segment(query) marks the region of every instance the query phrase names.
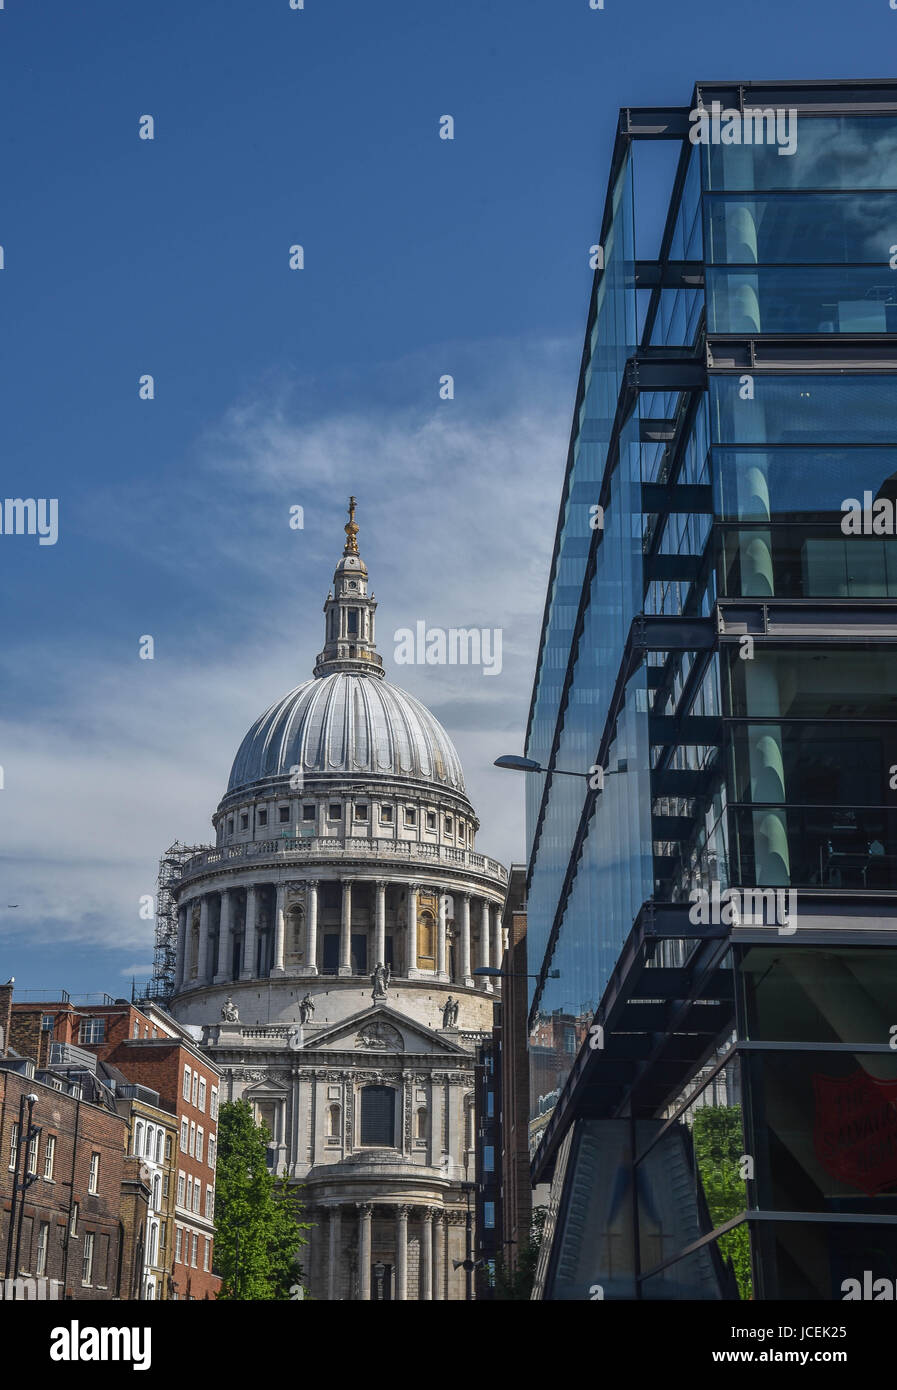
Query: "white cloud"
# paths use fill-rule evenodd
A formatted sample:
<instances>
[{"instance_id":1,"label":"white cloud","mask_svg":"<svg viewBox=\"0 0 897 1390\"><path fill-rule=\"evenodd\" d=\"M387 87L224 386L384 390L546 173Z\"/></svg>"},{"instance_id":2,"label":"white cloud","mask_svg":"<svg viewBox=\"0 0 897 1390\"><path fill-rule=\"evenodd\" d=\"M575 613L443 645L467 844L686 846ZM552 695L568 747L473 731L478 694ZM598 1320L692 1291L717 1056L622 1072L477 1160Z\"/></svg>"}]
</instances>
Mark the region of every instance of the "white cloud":
<instances>
[{"instance_id":1,"label":"white cloud","mask_svg":"<svg viewBox=\"0 0 897 1390\"><path fill-rule=\"evenodd\" d=\"M342 545L345 501L351 491L359 498L360 548L379 601L377 636L389 677L433 708L459 747L472 799L482 821L477 847L507 863L523 854L523 783L490 767L496 754L522 748L568 431L568 391L560 386L559 349L551 346L495 379L458 399L421 410L341 408L309 418L276 393L235 406L203 442L200 474L186 472L180 496L155 497L135 485L128 495L90 500L90 518L107 536L131 534L115 524L116 509L139 510L149 532L166 536L153 560L183 577L184 598L151 662L123 661L97 645L93 614L84 615L91 639L54 654L27 637L6 645L2 661L37 661L46 688L65 693L53 716L24 709L0 722L6 785L0 796L5 823L0 894L21 907L4 918L0 933L27 928L32 941L83 943L142 955L152 948L152 925L137 914L141 895L154 892L158 855L176 838L193 843L210 839L210 816L223 792L236 746L255 717L284 692L308 677L323 639L322 607ZM467 667L394 666L392 634L422 618L429 625L502 628L504 669L498 677ZM290 532L287 507L295 501L305 506L305 531Z\"/></svg>"}]
</instances>

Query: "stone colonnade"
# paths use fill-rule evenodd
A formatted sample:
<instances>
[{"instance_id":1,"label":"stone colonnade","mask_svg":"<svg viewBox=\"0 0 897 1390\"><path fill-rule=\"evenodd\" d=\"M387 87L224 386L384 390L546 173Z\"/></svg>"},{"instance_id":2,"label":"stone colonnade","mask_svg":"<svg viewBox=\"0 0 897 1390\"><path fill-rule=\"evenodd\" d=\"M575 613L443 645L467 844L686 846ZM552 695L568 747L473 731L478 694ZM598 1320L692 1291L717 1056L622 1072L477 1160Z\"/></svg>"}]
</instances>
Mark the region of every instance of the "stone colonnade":
<instances>
[{"instance_id":1,"label":"stone colonnade","mask_svg":"<svg viewBox=\"0 0 897 1390\"><path fill-rule=\"evenodd\" d=\"M316 1296L329 1300L376 1301L381 1299L423 1301L445 1299L447 1286L454 1273L452 1261L464 1255L464 1213L429 1204L335 1201L322 1203L307 1214L316 1222L320 1254L316 1265L323 1273L323 1284ZM384 1221L392 1228L386 1242L381 1235L375 1245L372 1229L375 1210L382 1229ZM409 1241L416 1239L418 1246L417 1278L413 1278L409 1260ZM452 1239L451 1228L458 1228L458 1235Z\"/></svg>"},{"instance_id":2,"label":"stone colonnade","mask_svg":"<svg viewBox=\"0 0 897 1390\"><path fill-rule=\"evenodd\" d=\"M327 974L352 975L352 898L354 885L373 885L373 924L368 929L367 973L376 963L386 963L386 899L389 886L399 887L406 893L404 922L400 924L404 945L404 977L429 978L458 985L491 988L488 978L473 979L472 969L481 966L500 967L505 944L500 904L470 891L447 890L444 886L351 875L337 878L341 891L338 965L325 970L319 925L319 890L324 880L280 880L184 894L179 904L174 990L257 978L258 914L266 890L274 895L274 922L268 968L261 974L273 977ZM301 966L286 968L286 907L288 890L304 890L304 959ZM438 901L435 967L420 965L417 906L421 892L427 892ZM454 904L454 970L449 970L448 931L448 900ZM191 930L197 903L199 910L197 934ZM237 922L236 907L244 908L241 922ZM478 926L477 959L473 959ZM235 942L240 947L235 968ZM213 927L217 908L217 932Z\"/></svg>"}]
</instances>

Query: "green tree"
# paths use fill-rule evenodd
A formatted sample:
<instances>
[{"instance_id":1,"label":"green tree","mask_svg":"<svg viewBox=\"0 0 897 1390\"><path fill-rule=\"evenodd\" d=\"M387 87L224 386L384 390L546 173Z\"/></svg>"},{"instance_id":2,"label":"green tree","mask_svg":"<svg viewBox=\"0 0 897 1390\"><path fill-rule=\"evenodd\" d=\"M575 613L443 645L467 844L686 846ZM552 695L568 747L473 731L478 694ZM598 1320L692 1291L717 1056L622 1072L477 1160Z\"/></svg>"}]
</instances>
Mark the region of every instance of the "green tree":
<instances>
[{"instance_id":1,"label":"green tree","mask_svg":"<svg viewBox=\"0 0 897 1390\"><path fill-rule=\"evenodd\" d=\"M500 1300L530 1300L543 1237L547 1208L541 1205L533 1210L529 1239L518 1252L514 1266L507 1265L502 1259L497 1262L495 1281L495 1299Z\"/></svg>"},{"instance_id":2,"label":"green tree","mask_svg":"<svg viewBox=\"0 0 897 1390\"><path fill-rule=\"evenodd\" d=\"M746 1208L746 1186L739 1170L743 1147L741 1106L703 1106L695 1109L692 1133L696 1165L713 1225L717 1226L737 1215ZM752 1285L749 1230L746 1222L721 1236L717 1242L721 1255L731 1261L742 1300L752 1298Z\"/></svg>"},{"instance_id":3,"label":"green tree","mask_svg":"<svg viewBox=\"0 0 897 1390\"><path fill-rule=\"evenodd\" d=\"M265 1125L257 1125L249 1102L241 1101L221 1104L218 1119L218 1150L216 1174L216 1216L215 1265L223 1280L218 1298L228 1300L286 1300L297 1297L293 1290L303 1282L298 1256L310 1224L300 1222L301 1209L296 1188L290 1186L286 1178L274 1179L266 1164L266 1151L270 1136Z\"/></svg>"}]
</instances>

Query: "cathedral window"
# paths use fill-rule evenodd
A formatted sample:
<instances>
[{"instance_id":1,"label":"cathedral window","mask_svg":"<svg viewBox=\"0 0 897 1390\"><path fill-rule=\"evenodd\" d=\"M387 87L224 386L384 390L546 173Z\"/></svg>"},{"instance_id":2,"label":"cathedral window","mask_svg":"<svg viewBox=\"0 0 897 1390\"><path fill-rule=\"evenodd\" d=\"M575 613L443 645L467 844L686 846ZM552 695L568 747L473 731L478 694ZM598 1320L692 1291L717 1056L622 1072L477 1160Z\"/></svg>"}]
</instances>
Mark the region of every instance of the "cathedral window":
<instances>
[{"instance_id":1,"label":"cathedral window","mask_svg":"<svg viewBox=\"0 0 897 1390\"><path fill-rule=\"evenodd\" d=\"M229 817L227 823L227 829L229 834L233 833L234 825L233 817Z\"/></svg>"},{"instance_id":2,"label":"cathedral window","mask_svg":"<svg viewBox=\"0 0 897 1390\"><path fill-rule=\"evenodd\" d=\"M445 819L445 833L448 835L452 835L453 831L453 822L452 817L447 816Z\"/></svg>"},{"instance_id":3,"label":"cathedral window","mask_svg":"<svg viewBox=\"0 0 897 1390\"><path fill-rule=\"evenodd\" d=\"M282 806L278 808L279 820L282 823L288 823L290 818L290 810L289 806Z\"/></svg>"},{"instance_id":4,"label":"cathedral window","mask_svg":"<svg viewBox=\"0 0 897 1390\"><path fill-rule=\"evenodd\" d=\"M339 1138L340 1134L341 1109L338 1104L334 1104L329 1107L328 1116L328 1136L332 1138Z\"/></svg>"},{"instance_id":5,"label":"cathedral window","mask_svg":"<svg viewBox=\"0 0 897 1390\"><path fill-rule=\"evenodd\" d=\"M262 827L266 826L268 813L266 808L260 808L258 812L258 825Z\"/></svg>"},{"instance_id":6,"label":"cathedral window","mask_svg":"<svg viewBox=\"0 0 897 1390\"><path fill-rule=\"evenodd\" d=\"M416 1117L416 1138L420 1140L424 1140L428 1138L428 1114L426 1108L419 1108Z\"/></svg>"},{"instance_id":7,"label":"cathedral window","mask_svg":"<svg viewBox=\"0 0 897 1390\"><path fill-rule=\"evenodd\" d=\"M307 822L315 820L315 804L303 805L302 810L302 819Z\"/></svg>"},{"instance_id":8,"label":"cathedral window","mask_svg":"<svg viewBox=\"0 0 897 1390\"><path fill-rule=\"evenodd\" d=\"M369 1085L361 1089L361 1144L382 1147L395 1147L395 1090L389 1086Z\"/></svg>"},{"instance_id":9,"label":"cathedral window","mask_svg":"<svg viewBox=\"0 0 897 1390\"><path fill-rule=\"evenodd\" d=\"M405 807L405 825L409 827L414 827L416 824L416 810L412 807Z\"/></svg>"},{"instance_id":10,"label":"cathedral window","mask_svg":"<svg viewBox=\"0 0 897 1390\"><path fill-rule=\"evenodd\" d=\"M368 806L364 804L355 806L355 818L361 821L368 821Z\"/></svg>"},{"instance_id":11,"label":"cathedral window","mask_svg":"<svg viewBox=\"0 0 897 1390\"><path fill-rule=\"evenodd\" d=\"M241 813L240 820L240 828L244 831L248 829L249 823L249 818L248 813Z\"/></svg>"},{"instance_id":12,"label":"cathedral window","mask_svg":"<svg viewBox=\"0 0 897 1390\"><path fill-rule=\"evenodd\" d=\"M381 806L380 811L380 819L382 823L392 823L393 819L393 808L390 806Z\"/></svg>"},{"instance_id":13,"label":"cathedral window","mask_svg":"<svg viewBox=\"0 0 897 1390\"><path fill-rule=\"evenodd\" d=\"M436 830L437 826L436 812L428 812L426 820L427 828L429 830Z\"/></svg>"},{"instance_id":14,"label":"cathedral window","mask_svg":"<svg viewBox=\"0 0 897 1390\"><path fill-rule=\"evenodd\" d=\"M330 803L328 811L328 818L331 820L337 820L342 818L342 807L340 803Z\"/></svg>"},{"instance_id":15,"label":"cathedral window","mask_svg":"<svg viewBox=\"0 0 897 1390\"><path fill-rule=\"evenodd\" d=\"M349 636L357 636L358 632L358 609L348 609L348 623L347 632Z\"/></svg>"}]
</instances>

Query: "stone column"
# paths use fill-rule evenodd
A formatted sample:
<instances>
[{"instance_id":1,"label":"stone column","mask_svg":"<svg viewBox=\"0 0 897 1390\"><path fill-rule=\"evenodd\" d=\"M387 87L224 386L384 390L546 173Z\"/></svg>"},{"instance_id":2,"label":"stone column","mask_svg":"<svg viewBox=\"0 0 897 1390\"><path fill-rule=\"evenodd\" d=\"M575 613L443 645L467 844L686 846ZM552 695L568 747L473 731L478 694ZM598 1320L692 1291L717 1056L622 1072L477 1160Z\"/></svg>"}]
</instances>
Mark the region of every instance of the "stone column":
<instances>
[{"instance_id":1,"label":"stone column","mask_svg":"<svg viewBox=\"0 0 897 1390\"><path fill-rule=\"evenodd\" d=\"M181 989L185 980L187 928L189 912L189 904L185 902L178 906L178 925L175 970L175 991Z\"/></svg>"},{"instance_id":2,"label":"stone column","mask_svg":"<svg viewBox=\"0 0 897 1390\"><path fill-rule=\"evenodd\" d=\"M197 984L205 984L209 978L209 895L204 893L200 898L200 913L197 970Z\"/></svg>"},{"instance_id":3,"label":"stone column","mask_svg":"<svg viewBox=\"0 0 897 1390\"><path fill-rule=\"evenodd\" d=\"M419 1269L419 1299L425 1301L431 1301L433 1297L432 1285L433 1281L433 1244L432 1240L434 1209L425 1207L422 1218Z\"/></svg>"},{"instance_id":4,"label":"stone column","mask_svg":"<svg viewBox=\"0 0 897 1390\"><path fill-rule=\"evenodd\" d=\"M488 901L482 900L481 907L479 966L491 966L490 945L490 907ZM486 992L491 992L492 985L488 977L477 977L479 986Z\"/></svg>"},{"instance_id":5,"label":"stone column","mask_svg":"<svg viewBox=\"0 0 897 1390\"><path fill-rule=\"evenodd\" d=\"M223 889L220 895L220 906L218 951L214 983L222 983L230 980L232 956L233 922L233 899L229 890Z\"/></svg>"},{"instance_id":6,"label":"stone column","mask_svg":"<svg viewBox=\"0 0 897 1390\"><path fill-rule=\"evenodd\" d=\"M335 1204L330 1209L329 1238L328 1295L328 1301L337 1301L339 1294L339 1274L341 1231L341 1208Z\"/></svg>"},{"instance_id":7,"label":"stone column","mask_svg":"<svg viewBox=\"0 0 897 1390\"><path fill-rule=\"evenodd\" d=\"M387 882L382 880L376 881L374 960L368 965L386 964L386 945L385 936L386 898Z\"/></svg>"},{"instance_id":8,"label":"stone column","mask_svg":"<svg viewBox=\"0 0 897 1390\"><path fill-rule=\"evenodd\" d=\"M363 1301L371 1301L371 1223L372 1207L370 1203L358 1203L358 1252L359 1298Z\"/></svg>"},{"instance_id":9,"label":"stone column","mask_svg":"<svg viewBox=\"0 0 897 1390\"><path fill-rule=\"evenodd\" d=\"M438 925L437 948L437 977L441 980L448 980L446 967L447 949L447 917L446 894L438 891Z\"/></svg>"},{"instance_id":10,"label":"stone column","mask_svg":"<svg viewBox=\"0 0 897 1390\"><path fill-rule=\"evenodd\" d=\"M417 938L417 921L418 883L408 885L407 919L406 924L406 975L409 979L418 975Z\"/></svg>"},{"instance_id":11,"label":"stone column","mask_svg":"<svg viewBox=\"0 0 897 1390\"><path fill-rule=\"evenodd\" d=\"M492 933L491 937L493 952L492 964L497 968L501 969L503 956L503 933L501 921L501 909L493 903L489 910L492 917Z\"/></svg>"},{"instance_id":12,"label":"stone column","mask_svg":"<svg viewBox=\"0 0 897 1390\"><path fill-rule=\"evenodd\" d=\"M352 879L342 879L342 912L339 955L338 976L344 976L351 975L351 916L352 894Z\"/></svg>"},{"instance_id":13,"label":"stone column","mask_svg":"<svg viewBox=\"0 0 897 1390\"><path fill-rule=\"evenodd\" d=\"M276 895L274 925L274 955L271 976L280 976L284 974L285 942L285 911L286 885L282 882L276 885Z\"/></svg>"},{"instance_id":14,"label":"stone column","mask_svg":"<svg viewBox=\"0 0 897 1390\"><path fill-rule=\"evenodd\" d=\"M256 925L257 891L255 886L249 886L246 892L246 908L243 941L243 952L240 975L240 979L250 979L254 977L257 944Z\"/></svg>"},{"instance_id":15,"label":"stone column","mask_svg":"<svg viewBox=\"0 0 897 1390\"><path fill-rule=\"evenodd\" d=\"M434 1299L439 1300L444 1299L445 1233L444 1214L438 1209L434 1210L434 1240L433 1279Z\"/></svg>"},{"instance_id":16,"label":"stone column","mask_svg":"<svg viewBox=\"0 0 897 1390\"><path fill-rule=\"evenodd\" d=\"M409 1206L403 1205L396 1208L396 1264L395 1268L396 1276L396 1301L407 1301L407 1242Z\"/></svg>"},{"instance_id":17,"label":"stone column","mask_svg":"<svg viewBox=\"0 0 897 1390\"><path fill-rule=\"evenodd\" d=\"M318 975L317 958L317 922L318 900L318 884L316 880L310 880L307 885L306 955L307 958L305 972L310 975Z\"/></svg>"},{"instance_id":18,"label":"stone column","mask_svg":"<svg viewBox=\"0 0 897 1390\"><path fill-rule=\"evenodd\" d=\"M470 894L460 894L460 952L459 975L458 983L470 987L474 985L474 980L471 974L470 931Z\"/></svg>"}]
</instances>

